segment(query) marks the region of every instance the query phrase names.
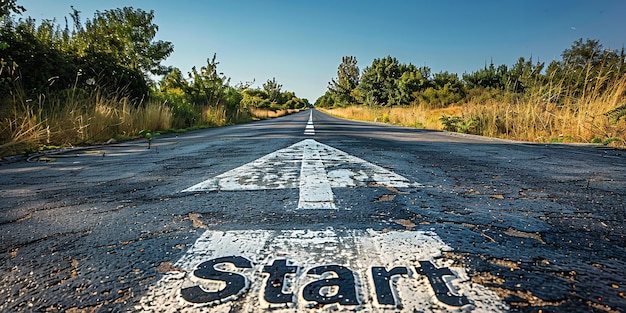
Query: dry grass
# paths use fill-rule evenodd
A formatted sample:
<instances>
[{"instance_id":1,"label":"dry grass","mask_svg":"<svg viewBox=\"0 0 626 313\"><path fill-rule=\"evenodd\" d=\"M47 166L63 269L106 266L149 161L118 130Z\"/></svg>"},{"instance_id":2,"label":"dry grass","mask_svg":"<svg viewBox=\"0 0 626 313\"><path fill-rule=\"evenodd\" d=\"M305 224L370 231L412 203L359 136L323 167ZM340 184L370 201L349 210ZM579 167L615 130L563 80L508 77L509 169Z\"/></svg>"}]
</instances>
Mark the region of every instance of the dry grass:
<instances>
[{"instance_id":1,"label":"dry grass","mask_svg":"<svg viewBox=\"0 0 626 313\"><path fill-rule=\"evenodd\" d=\"M47 145L58 146L62 145L69 146L87 143L103 142L112 138L129 137L135 136L138 132L144 129L153 130L163 130L171 127L172 115L170 108L162 103L150 102L137 106L132 105L127 98L106 97L97 92L82 94L78 92L67 97L55 97L49 98L41 96L37 99L26 99L16 96L3 103L4 108L11 108L2 111L2 128L0 128L0 156L35 150Z\"/></svg>"},{"instance_id":2,"label":"dry grass","mask_svg":"<svg viewBox=\"0 0 626 313\"><path fill-rule=\"evenodd\" d=\"M455 106L438 109L425 109L421 106L399 107L390 107L356 106L350 106L343 108L334 108L330 109L320 108L318 109L338 117L373 122L379 122L402 126L440 130L444 128L439 118L443 115L460 115L462 108Z\"/></svg>"},{"instance_id":3,"label":"dry grass","mask_svg":"<svg viewBox=\"0 0 626 313\"><path fill-rule=\"evenodd\" d=\"M210 107L206 106L202 111L202 119L203 123L214 126L223 126L227 124L226 112L223 108L217 107Z\"/></svg>"},{"instance_id":4,"label":"dry grass","mask_svg":"<svg viewBox=\"0 0 626 313\"><path fill-rule=\"evenodd\" d=\"M239 114L241 118L236 118L234 122L227 119L225 110L220 107L205 107L203 110L202 119L204 124L214 126L224 126L233 122L238 123L247 122L253 119L265 119L285 116L299 111L300 110L288 109L274 110L254 108L250 108L244 115L243 111Z\"/></svg>"},{"instance_id":5,"label":"dry grass","mask_svg":"<svg viewBox=\"0 0 626 313\"><path fill-rule=\"evenodd\" d=\"M294 109L290 109L272 110L266 109L252 108L251 107L250 112L253 117L257 119L264 119L280 117L288 115L299 111L300 110Z\"/></svg>"},{"instance_id":6,"label":"dry grass","mask_svg":"<svg viewBox=\"0 0 626 313\"><path fill-rule=\"evenodd\" d=\"M49 132L49 128L46 128L42 122L38 121L36 115L30 110L26 110L18 114L17 112L11 117L2 118L2 128L0 128L0 133L3 137L2 144L0 144L0 155L7 154L2 152L15 151L23 146L31 146L38 145Z\"/></svg>"},{"instance_id":7,"label":"dry grass","mask_svg":"<svg viewBox=\"0 0 626 313\"><path fill-rule=\"evenodd\" d=\"M90 93L77 89L71 89L67 94L55 96L42 95L37 99L28 99L18 92L10 98L0 102L0 157L8 155L37 150L47 146L68 146L104 142L112 138L119 139L135 137L143 130L157 131L171 129L175 118L170 107L163 102L151 101L136 106L127 97L106 96L96 91ZM229 119L223 107L204 107L202 111L202 120L200 125L219 126L250 121L254 118L263 119L278 117L297 112L297 110L270 110L254 109L237 112L236 116Z\"/></svg>"},{"instance_id":8,"label":"dry grass","mask_svg":"<svg viewBox=\"0 0 626 313\"><path fill-rule=\"evenodd\" d=\"M539 96L542 92L540 91L524 100L517 100L504 103L492 100L484 104L476 104L471 102L464 105L460 116L469 121L475 121L476 132L482 135L534 142L590 142L594 140L606 140L615 139L617 145L624 146L626 137L626 120L613 121L606 113L625 103L626 77L614 82L605 92L590 92L579 98L569 97L562 103L556 103L548 101Z\"/></svg>"},{"instance_id":9,"label":"dry grass","mask_svg":"<svg viewBox=\"0 0 626 313\"><path fill-rule=\"evenodd\" d=\"M445 128L440 120L442 116L460 116L469 126L469 132L486 136L534 142L603 142L622 147L626 145L626 119L612 120L606 113L617 108L626 103L626 76L611 84L609 88L601 92L587 92L581 98L567 97L560 103L547 101L541 96L547 92L541 89L524 97L509 97L505 100L492 99L476 102L471 101L462 105L439 109L427 109L422 106L402 107L382 107L352 106L344 108L320 109L333 115L344 118L385 123L404 126L440 130Z\"/></svg>"}]
</instances>

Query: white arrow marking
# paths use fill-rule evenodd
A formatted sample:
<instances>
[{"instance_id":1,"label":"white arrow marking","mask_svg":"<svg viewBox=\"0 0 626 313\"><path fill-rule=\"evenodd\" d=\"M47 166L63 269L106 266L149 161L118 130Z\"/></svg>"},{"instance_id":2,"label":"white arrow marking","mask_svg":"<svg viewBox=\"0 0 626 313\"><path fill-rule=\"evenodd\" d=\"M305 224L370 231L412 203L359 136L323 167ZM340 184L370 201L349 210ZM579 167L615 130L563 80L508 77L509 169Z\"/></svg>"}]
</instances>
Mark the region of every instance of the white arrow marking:
<instances>
[{"instance_id":1,"label":"white arrow marking","mask_svg":"<svg viewBox=\"0 0 626 313\"><path fill-rule=\"evenodd\" d=\"M300 178L299 190L300 194L299 198L298 209L335 209L331 185L329 180L320 154L320 150L315 147L312 140L305 141Z\"/></svg>"},{"instance_id":2,"label":"white arrow marking","mask_svg":"<svg viewBox=\"0 0 626 313\"><path fill-rule=\"evenodd\" d=\"M372 185L401 188L414 187L422 187L417 183L412 183L404 177L376 165L332 147L318 142L312 139L307 139L286 148L278 150L249 163L187 188L182 192L213 191L217 190L228 191L257 190L295 188L300 188L300 194L299 209L334 209L332 188L351 187L365 187Z\"/></svg>"}]
</instances>

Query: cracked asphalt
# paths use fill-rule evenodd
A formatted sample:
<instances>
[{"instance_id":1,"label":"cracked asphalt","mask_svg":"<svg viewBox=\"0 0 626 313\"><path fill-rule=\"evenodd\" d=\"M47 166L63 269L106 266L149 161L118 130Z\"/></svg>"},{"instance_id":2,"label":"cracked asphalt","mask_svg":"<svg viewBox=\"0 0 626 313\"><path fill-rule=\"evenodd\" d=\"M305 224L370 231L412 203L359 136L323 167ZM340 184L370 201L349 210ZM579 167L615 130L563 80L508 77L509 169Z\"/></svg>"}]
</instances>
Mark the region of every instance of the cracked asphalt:
<instances>
[{"instance_id":1,"label":"cracked asphalt","mask_svg":"<svg viewBox=\"0 0 626 313\"><path fill-rule=\"evenodd\" d=\"M303 134L309 115L308 111L276 119L235 126L159 136L152 141L150 150L146 139L67 151L0 165L0 312L113 312L137 310L142 295L163 276L205 230L340 229L409 230L433 231L453 249L442 256L467 269L471 281L495 292L515 312L626 312L626 234L624 223L626 196L626 152L587 145L533 144L434 131L412 129L341 120L314 110L315 136ZM297 211L298 189L180 193L184 189L308 138L353 155L422 184L423 188L389 188L373 185L368 188L343 188L334 190L336 210Z\"/></svg>"}]
</instances>

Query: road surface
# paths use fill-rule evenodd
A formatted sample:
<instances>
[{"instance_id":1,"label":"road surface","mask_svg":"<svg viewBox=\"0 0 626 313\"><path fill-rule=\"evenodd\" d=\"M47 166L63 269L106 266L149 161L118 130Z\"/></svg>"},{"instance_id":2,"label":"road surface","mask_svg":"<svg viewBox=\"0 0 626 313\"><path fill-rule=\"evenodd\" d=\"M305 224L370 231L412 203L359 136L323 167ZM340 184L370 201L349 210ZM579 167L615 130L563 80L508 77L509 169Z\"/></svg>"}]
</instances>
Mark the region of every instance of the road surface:
<instances>
[{"instance_id":1,"label":"road surface","mask_svg":"<svg viewBox=\"0 0 626 313\"><path fill-rule=\"evenodd\" d=\"M534 144L342 120L311 110L284 117L249 124L158 136L149 145L145 139L59 153L0 166L0 256L1 260L0 303L1 312L268 312L497 312L626 312L626 233L624 227L626 192L626 152L585 145Z\"/></svg>"}]
</instances>

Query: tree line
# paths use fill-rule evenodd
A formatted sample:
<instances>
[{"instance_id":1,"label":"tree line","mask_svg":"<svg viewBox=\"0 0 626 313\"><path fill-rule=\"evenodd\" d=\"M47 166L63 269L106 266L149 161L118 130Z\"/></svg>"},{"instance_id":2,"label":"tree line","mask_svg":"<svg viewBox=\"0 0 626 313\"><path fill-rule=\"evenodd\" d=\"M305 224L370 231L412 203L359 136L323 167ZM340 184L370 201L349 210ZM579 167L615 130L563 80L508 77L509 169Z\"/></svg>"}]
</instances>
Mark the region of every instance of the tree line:
<instances>
[{"instance_id":1,"label":"tree line","mask_svg":"<svg viewBox=\"0 0 626 313\"><path fill-rule=\"evenodd\" d=\"M231 84L230 79L217 70L218 62L215 55L208 58L206 64L192 69L184 75L180 69L162 64L174 50L174 46L170 41L154 40L159 27L154 22L154 12L130 7L126 7L95 12L94 17L83 21L78 10L73 7L63 23L46 19L39 22L30 17L24 18L20 16L25 10L16 0L8 0L0 2L0 107L0 114L16 103L40 99L45 107L45 98L73 98L97 92L100 96L119 99L126 98L135 108L151 101L164 101L171 109L175 118L175 126L181 129L202 123L203 110L208 107L222 110L228 123L236 122L243 117L249 117L249 111L254 108L272 109L303 108L310 104L307 100L296 97L295 93L283 90L275 78L270 79L260 88L252 88L252 83ZM153 77L162 77L157 82Z\"/></svg>"},{"instance_id":2,"label":"tree line","mask_svg":"<svg viewBox=\"0 0 626 313\"><path fill-rule=\"evenodd\" d=\"M343 57L337 71L337 76L329 84L326 93L316 100L315 106L324 107L339 107L356 104L375 106L420 105L428 108L440 108L455 104L462 104L468 102L479 102L496 97L539 97L547 101L558 103L575 100L589 94L600 94L613 84L623 78L626 71L624 49L616 50L605 49L598 40L580 38L562 52L560 60L553 60L546 66L545 62L534 61L532 57L528 59L521 57L512 66L490 64L479 70L459 75L445 71L433 74L430 68L425 66L419 67L412 64L404 64L390 56L375 59L363 71L359 70L356 57L352 56Z\"/></svg>"}]
</instances>

